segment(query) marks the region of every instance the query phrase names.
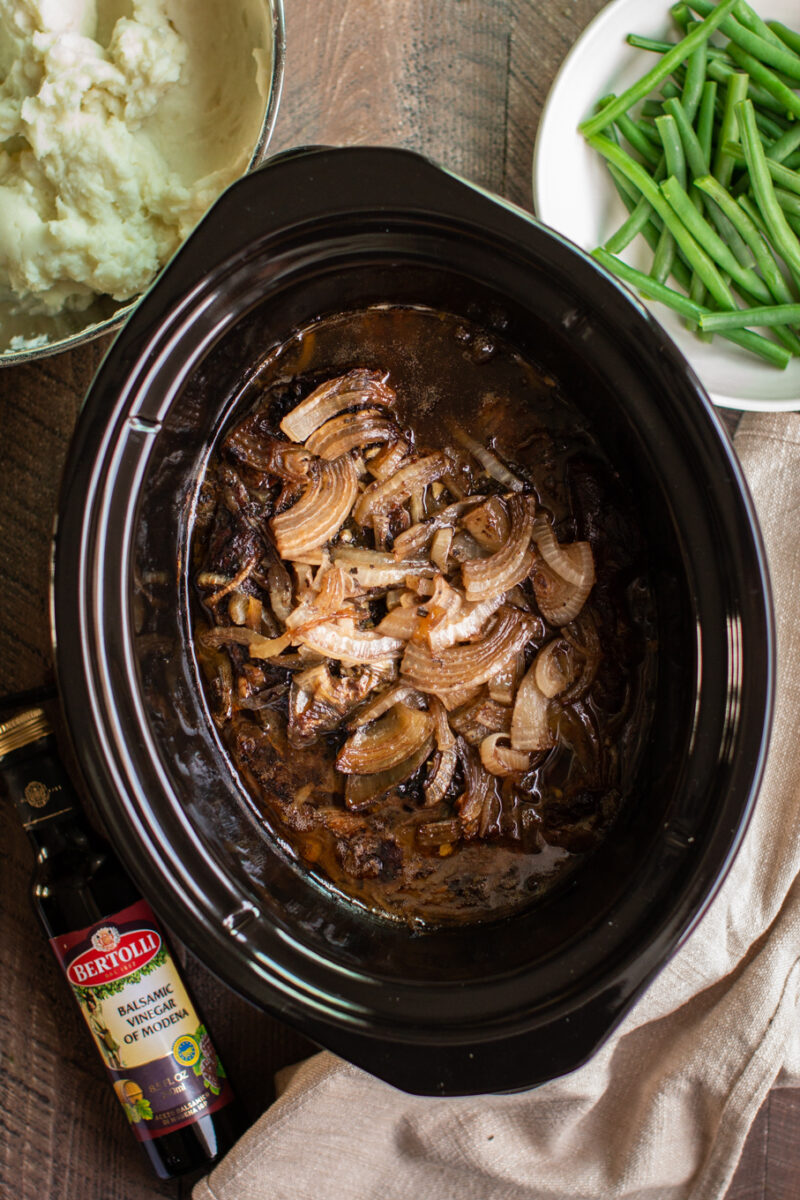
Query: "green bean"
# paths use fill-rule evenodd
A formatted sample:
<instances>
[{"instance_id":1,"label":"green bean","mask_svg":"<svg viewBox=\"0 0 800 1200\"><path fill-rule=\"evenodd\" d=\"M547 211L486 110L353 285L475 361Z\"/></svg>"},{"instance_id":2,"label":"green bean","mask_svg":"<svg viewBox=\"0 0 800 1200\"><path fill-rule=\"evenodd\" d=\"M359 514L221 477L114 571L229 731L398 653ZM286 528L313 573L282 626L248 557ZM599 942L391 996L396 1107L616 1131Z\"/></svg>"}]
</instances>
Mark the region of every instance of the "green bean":
<instances>
[{"instance_id":1,"label":"green bean","mask_svg":"<svg viewBox=\"0 0 800 1200\"><path fill-rule=\"evenodd\" d=\"M709 162L695 131L692 127L679 100L672 99L665 101L664 109L674 117L682 142L690 176L694 178L703 176L709 173ZM738 261L745 267L751 267L753 263L752 254L723 213L712 202L708 207L708 212L718 231L729 243Z\"/></svg>"},{"instance_id":2,"label":"green bean","mask_svg":"<svg viewBox=\"0 0 800 1200\"><path fill-rule=\"evenodd\" d=\"M800 81L800 57L786 46L761 36L745 26L733 15L729 15L721 23L719 28L734 44L761 62L788 76L793 80ZM691 7L703 15L714 11L715 5L708 0L691 0Z\"/></svg>"},{"instance_id":3,"label":"green bean","mask_svg":"<svg viewBox=\"0 0 800 1200\"><path fill-rule=\"evenodd\" d=\"M796 122L793 126L784 132L766 152L769 159L782 163L800 144L800 122Z\"/></svg>"},{"instance_id":4,"label":"green bean","mask_svg":"<svg viewBox=\"0 0 800 1200\"><path fill-rule=\"evenodd\" d=\"M781 45L781 39L745 0L740 0L734 10L737 19L750 30L774 45Z\"/></svg>"},{"instance_id":5,"label":"green bean","mask_svg":"<svg viewBox=\"0 0 800 1200\"><path fill-rule=\"evenodd\" d=\"M795 31L790 29L780 22L772 20L767 23L768 28L777 35L780 41L800 56L800 35Z\"/></svg>"},{"instance_id":6,"label":"green bean","mask_svg":"<svg viewBox=\"0 0 800 1200\"><path fill-rule=\"evenodd\" d=\"M765 164L770 176L775 183L789 191L800 194L800 172L794 170L785 166L785 164L774 160L769 156L769 151L765 151ZM746 165L747 161L742 146L729 142L726 146L727 151L737 165Z\"/></svg>"},{"instance_id":7,"label":"green bean","mask_svg":"<svg viewBox=\"0 0 800 1200\"><path fill-rule=\"evenodd\" d=\"M685 227L675 216L671 208L660 192L658 184L648 175L644 168L607 137L599 134L587 139L590 145L605 158L615 164L624 175L636 185L655 211L669 228L691 267L695 271L720 307L727 308L736 307L733 295L711 259Z\"/></svg>"},{"instance_id":8,"label":"green bean","mask_svg":"<svg viewBox=\"0 0 800 1200\"><path fill-rule=\"evenodd\" d=\"M655 251L650 271L650 276L657 281L664 283L670 275L674 261L676 248L674 237L665 224L662 228Z\"/></svg>"},{"instance_id":9,"label":"green bean","mask_svg":"<svg viewBox=\"0 0 800 1200\"><path fill-rule=\"evenodd\" d=\"M769 303L773 297L763 281L751 268L743 268L734 255L729 247L696 209L685 191L674 176L662 183L660 189L676 216L697 241L723 270L737 283L744 287L758 299L765 303Z\"/></svg>"},{"instance_id":10,"label":"green bean","mask_svg":"<svg viewBox=\"0 0 800 1200\"><path fill-rule=\"evenodd\" d=\"M800 117L800 96L788 86L768 67L733 43L729 49L730 57L782 105L782 110Z\"/></svg>"},{"instance_id":11,"label":"green bean","mask_svg":"<svg viewBox=\"0 0 800 1200\"><path fill-rule=\"evenodd\" d=\"M725 151L726 142L737 142L739 137L738 124L734 105L746 97L749 80L749 76L745 73L736 72L728 79L725 102L719 133L717 152L713 164L713 174L725 188L730 181L735 163L733 158Z\"/></svg>"},{"instance_id":12,"label":"green bean","mask_svg":"<svg viewBox=\"0 0 800 1200\"><path fill-rule=\"evenodd\" d=\"M725 312L703 314L699 320L701 327L709 331L716 331L737 328L746 328L754 326L766 327L793 324L800 325L800 304L782 304L770 306L757 306Z\"/></svg>"},{"instance_id":13,"label":"green bean","mask_svg":"<svg viewBox=\"0 0 800 1200\"><path fill-rule=\"evenodd\" d=\"M752 101L746 100L736 106L740 122L740 136L747 163L751 184L755 199L769 233L771 241L791 271L796 281L800 281L800 243L787 221L775 195L767 158L758 136Z\"/></svg>"},{"instance_id":14,"label":"green bean","mask_svg":"<svg viewBox=\"0 0 800 1200\"><path fill-rule=\"evenodd\" d=\"M647 162L653 167L659 160L659 152L645 136L632 119L627 114L623 114L617 118L615 123L619 131L628 142L641 156Z\"/></svg>"},{"instance_id":15,"label":"green bean","mask_svg":"<svg viewBox=\"0 0 800 1200\"><path fill-rule=\"evenodd\" d=\"M686 165L683 147L674 117L667 113L656 118L655 124L663 145L666 174L676 177L684 188L686 186Z\"/></svg>"},{"instance_id":16,"label":"green bean","mask_svg":"<svg viewBox=\"0 0 800 1200\"><path fill-rule=\"evenodd\" d=\"M641 197L635 207L623 223L607 240L604 245L606 250L613 253L618 253L631 243L636 236L640 233L651 218L652 208L646 199Z\"/></svg>"},{"instance_id":17,"label":"green bean","mask_svg":"<svg viewBox=\"0 0 800 1200\"><path fill-rule=\"evenodd\" d=\"M715 111L717 88L717 82L712 80L706 80L703 86L697 121L697 137L706 161L710 161L714 126Z\"/></svg>"},{"instance_id":18,"label":"green bean","mask_svg":"<svg viewBox=\"0 0 800 1200\"><path fill-rule=\"evenodd\" d=\"M772 252L757 226L741 206L714 176L705 176L695 181L695 186L714 200L726 214L734 225L753 253L757 265L774 300L780 303L790 303L793 299L792 293L788 286Z\"/></svg>"},{"instance_id":19,"label":"green bean","mask_svg":"<svg viewBox=\"0 0 800 1200\"><path fill-rule=\"evenodd\" d=\"M599 132L629 110L634 104L643 99L669 76L677 65L686 60L692 52L708 38L734 8L738 0L721 0L713 12L661 57L654 67L632 85L611 104L579 125L580 131L587 137Z\"/></svg>"},{"instance_id":20,"label":"green bean","mask_svg":"<svg viewBox=\"0 0 800 1200\"><path fill-rule=\"evenodd\" d=\"M628 44L635 48L657 53L665 53L672 49L674 43L662 41L638 35L632 33L627 35L626 40Z\"/></svg>"},{"instance_id":21,"label":"green bean","mask_svg":"<svg viewBox=\"0 0 800 1200\"><path fill-rule=\"evenodd\" d=\"M782 115L785 111L784 106L772 95L756 85L751 80L748 86L748 96L763 109L767 109L775 115ZM707 75L721 83L726 83L732 75L741 73L740 69L732 63L722 59L710 56L707 66Z\"/></svg>"},{"instance_id":22,"label":"green bean","mask_svg":"<svg viewBox=\"0 0 800 1200\"><path fill-rule=\"evenodd\" d=\"M775 196L781 208L786 214L790 214L796 217L800 216L800 195L791 192L781 188L775 188L774 191Z\"/></svg>"},{"instance_id":23,"label":"green bean","mask_svg":"<svg viewBox=\"0 0 800 1200\"><path fill-rule=\"evenodd\" d=\"M690 122L694 121L699 106L706 77L707 51L707 44L704 40L689 56L686 62L686 71L681 96L681 103ZM696 26L690 25L690 30Z\"/></svg>"},{"instance_id":24,"label":"green bean","mask_svg":"<svg viewBox=\"0 0 800 1200\"><path fill-rule=\"evenodd\" d=\"M710 310L678 292L660 283L601 249L591 252L600 264L649 298L661 302L689 320L698 323ZM722 335L729 340L760 356L772 364L784 368L792 357L787 350L759 334L748 331L730 330Z\"/></svg>"},{"instance_id":25,"label":"green bean","mask_svg":"<svg viewBox=\"0 0 800 1200\"><path fill-rule=\"evenodd\" d=\"M692 15L687 4L682 1L684 0L679 0L679 2L672 5L670 9L670 13L677 28L685 33L689 23L693 20Z\"/></svg>"}]
</instances>

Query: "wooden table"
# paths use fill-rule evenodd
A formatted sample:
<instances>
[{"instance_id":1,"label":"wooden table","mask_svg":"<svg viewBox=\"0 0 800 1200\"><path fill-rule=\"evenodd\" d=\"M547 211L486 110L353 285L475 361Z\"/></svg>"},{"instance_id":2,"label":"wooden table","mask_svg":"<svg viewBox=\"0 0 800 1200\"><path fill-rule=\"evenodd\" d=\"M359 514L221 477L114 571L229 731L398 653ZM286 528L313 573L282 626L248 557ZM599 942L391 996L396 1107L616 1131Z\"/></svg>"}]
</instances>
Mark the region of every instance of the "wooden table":
<instances>
[{"instance_id":1,"label":"wooden table","mask_svg":"<svg viewBox=\"0 0 800 1200\"><path fill-rule=\"evenodd\" d=\"M538 117L558 65L603 0L325 0L288 0L288 52L286 86L272 150L303 144L380 143L411 147L527 208L531 203L531 155ZM188 1197L191 1181L160 1183L151 1177L104 1077L103 1069L28 905L26 891L31 865L29 848L13 817L0 810L1 909L0 944L2 1081L0 1091L0 1200L142 1200L146 1197ZM95 343L76 352L0 373L0 693L36 687L52 678L47 599L50 534L60 469L82 398L106 346ZM254 1119L270 1101L273 1071L310 1050L300 1037L239 999L190 957L185 969L249 1115ZM800 1091L772 1092L753 1128L727 1200L789 1200L800 1192Z\"/></svg>"}]
</instances>

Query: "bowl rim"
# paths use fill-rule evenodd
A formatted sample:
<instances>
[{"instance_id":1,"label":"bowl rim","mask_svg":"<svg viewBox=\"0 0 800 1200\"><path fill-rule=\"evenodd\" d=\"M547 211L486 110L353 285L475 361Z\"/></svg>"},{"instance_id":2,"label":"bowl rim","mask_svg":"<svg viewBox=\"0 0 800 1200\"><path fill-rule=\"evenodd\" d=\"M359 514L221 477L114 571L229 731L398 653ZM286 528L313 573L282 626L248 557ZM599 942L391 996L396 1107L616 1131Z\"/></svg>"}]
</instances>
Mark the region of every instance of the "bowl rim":
<instances>
[{"instance_id":1,"label":"bowl rim","mask_svg":"<svg viewBox=\"0 0 800 1200\"><path fill-rule=\"evenodd\" d=\"M26 363L71 350L119 330L136 310L149 291L169 264L168 259L146 290L116 310L112 316L88 326L79 332L40 346L32 346L24 349L0 351L0 369ZM284 0L264 0L270 10L273 33L273 58L269 92L257 140L244 173L248 174L259 167L266 159L276 120L284 83L286 51L286 40Z\"/></svg>"}]
</instances>

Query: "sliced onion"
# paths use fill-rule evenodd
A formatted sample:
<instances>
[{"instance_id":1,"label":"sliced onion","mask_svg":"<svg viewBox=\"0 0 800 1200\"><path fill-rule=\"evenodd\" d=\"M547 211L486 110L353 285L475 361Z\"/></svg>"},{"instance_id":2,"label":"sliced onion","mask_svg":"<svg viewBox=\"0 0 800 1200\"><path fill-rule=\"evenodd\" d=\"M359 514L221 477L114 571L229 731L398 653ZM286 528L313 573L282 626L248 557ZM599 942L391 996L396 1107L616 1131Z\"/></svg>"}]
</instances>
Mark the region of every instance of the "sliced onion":
<instances>
[{"instance_id":1,"label":"sliced onion","mask_svg":"<svg viewBox=\"0 0 800 1200\"><path fill-rule=\"evenodd\" d=\"M408 455L409 445L405 439L399 438L369 460L368 469L375 479L380 482L389 478L397 471Z\"/></svg>"},{"instance_id":2,"label":"sliced onion","mask_svg":"<svg viewBox=\"0 0 800 1200\"><path fill-rule=\"evenodd\" d=\"M323 463L317 477L293 506L284 512L272 518L270 523L278 551L282 558L296 558L321 547L337 533L349 514L358 490L358 479L352 460L345 455L333 461Z\"/></svg>"},{"instance_id":3,"label":"sliced onion","mask_svg":"<svg viewBox=\"0 0 800 1200\"><path fill-rule=\"evenodd\" d=\"M507 508L500 497L493 496L479 506L473 509L461 518L461 524L479 544L494 553L507 541L510 533L510 522Z\"/></svg>"},{"instance_id":4,"label":"sliced onion","mask_svg":"<svg viewBox=\"0 0 800 1200\"><path fill-rule=\"evenodd\" d=\"M418 612L420 605L418 604L410 607L400 605L385 615L376 627L376 632L406 641L410 640L416 633L421 619Z\"/></svg>"},{"instance_id":5,"label":"sliced onion","mask_svg":"<svg viewBox=\"0 0 800 1200\"><path fill-rule=\"evenodd\" d=\"M507 665L502 671L491 677L488 683L488 690L491 699L502 705L511 705L514 700L518 686L525 672L525 656L520 652Z\"/></svg>"},{"instance_id":6,"label":"sliced onion","mask_svg":"<svg viewBox=\"0 0 800 1200\"><path fill-rule=\"evenodd\" d=\"M382 798L394 788L407 781L428 759L433 749L433 737L431 736L416 753L398 765L385 771L372 774L352 774L348 776L345 788L345 805L352 811L360 811Z\"/></svg>"},{"instance_id":7,"label":"sliced onion","mask_svg":"<svg viewBox=\"0 0 800 1200\"><path fill-rule=\"evenodd\" d=\"M353 665L379 660L400 658L406 645L402 640L377 634L373 631L356 629L353 620L339 620L320 624L296 635L296 640L325 656Z\"/></svg>"},{"instance_id":8,"label":"sliced onion","mask_svg":"<svg viewBox=\"0 0 800 1200\"><path fill-rule=\"evenodd\" d=\"M454 431L454 435L459 443L468 450L484 469L488 475L515 492L521 492L524 488L524 482L511 472L495 453L474 439L458 426Z\"/></svg>"},{"instance_id":9,"label":"sliced onion","mask_svg":"<svg viewBox=\"0 0 800 1200\"><path fill-rule=\"evenodd\" d=\"M334 562L350 571L365 588L390 587L404 583L407 574L416 572L433 575L433 566L423 560L407 560L399 562L391 553L359 547L345 546L336 546L333 552Z\"/></svg>"},{"instance_id":10,"label":"sliced onion","mask_svg":"<svg viewBox=\"0 0 800 1200\"><path fill-rule=\"evenodd\" d=\"M511 745L517 751L540 751L550 748L554 743L554 736L548 720L549 702L536 683L536 666L535 661L520 684L514 706L511 725Z\"/></svg>"},{"instance_id":11,"label":"sliced onion","mask_svg":"<svg viewBox=\"0 0 800 1200\"><path fill-rule=\"evenodd\" d=\"M442 452L437 452L402 467L388 478L370 485L357 502L353 510L353 517L359 525L368 525L376 515L386 514L390 509L403 503L415 492L419 492L447 471L449 464L447 457Z\"/></svg>"},{"instance_id":12,"label":"sliced onion","mask_svg":"<svg viewBox=\"0 0 800 1200\"><path fill-rule=\"evenodd\" d=\"M491 626L481 639L475 642L456 646L435 653L420 641L411 642L406 647L401 666L402 675L422 691L435 693L443 698L450 690L479 686L504 666L528 641L532 626L530 618L519 610L504 607L492 620Z\"/></svg>"},{"instance_id":13,"label":"sliced onion","mask_svg":"<svg viewBox=\"0 0 800 1200\"><path fill-rule=\"evenodd\" d=\"M546 565L542 560L537 560L531 573L531 577L537 604L542 615L547 622L555 626L562 626L573 621L581 611L593 586L593 578L580 587L566 582Z\"/></svg>"},{"instance_id":14,"label":"sliced onion","mask_svg":"<svg viewBox=\"0 0 800 1200\"><path fill-rule=\"evenodd\" d=\"M439 692L435 693L440 700L447 711L452 712L473 700L479 695L482 689L482 685L475 686L470 684L460 688L454 688L444 692Z\"/></svg>"},{"instance_id":15,"label":"sliced onion","mask_svg":"<svg viewBox=\"0 0 800 1200\"><path fill-rule=\"evenodd\" d=\"M380 409L368 408L352 413L345 413L328 421L307 438L305 445L308 451L326 460L332 460L356 448L360 449L375 443L397 440L398 432L395 422L386 416Z\"/></svg>"},{"instance_id":16,"label":"sliced onion","mask_svg":"<svg viewBox=\"0 0 800 1200\"><path fill-rule=\"evenodd\" d=\"M205 603L210 606L214 606L223 598L240 587L249 577L252 573L257 563L257 555L253 554L247 560L237 574L206 599Z\"/></svg>"},{"instance_id":17,"label":"sliced onion","mask_svg":"<svg viewBox=\"0 0 800 1200\"><path fill-rule=\"evenodd\" d=\"M533 523L532 501L528 497L514 496L509 503L510 529L508 539L498 551L482 561L469 561L462 564L462 574L467 600L479 601L506 591L518 583L528 575L533 561L533 555L530 546Z\"/></svg>"},{"instance_id":18,"label":"sliced onion","mask_svg":"<svg viewBox=\"0 0 800 1200\"><path fill-rule=\"evenodd\" d=\"M536 684L545 697L551 699L567 690L579 674L581 670L574 647L564 638L555 638L539 651L534 662L534 673Z\"/></svg>"},{"instance_id":19,"label":"sliced onion","mask_svg":"<svg viewBox=\"0 0 800 1200\"><path fill-rule=\"evenodd\" d=\"M463 605L450 619L425 629L425 634L432 652L437 653L473 637L483 629L489 619L500 607L504 601L504 596L500 594L480 603Z\"/></svg>"},{"instance_id":20,"label":"sliced onion","mask_svg":"<svg viewBox=\"0 0 800 1200\"><path fill-rule=\"evenodd\" d=\"M287 570L281 561L276 556L270 563L267 570L266 579L271 608L276 618L284 624L292 608L292 583Z\"/></svg>"},{"instance_id":21,"label":"sliced onion","mask_svg":"<svg viewBox=\"0 0 800 1200\"><path fill-rule=\"evenodd\" d=\"M434 723L432 717L426 712L398 703L383 716L366 726L359 727L345 742L337 754L336 767L345 774L372 774L389 770L418 752L431 735Z\"/></svg>"},{"instance_id":22,"label":"sliced onion","mask_svg":"<svg viewBox=\"0 0 800 1200\"><path fill-rule=\"evenodd\" d=\"M431 761L428 777L424 787L426 807L431 807L441 802L450 787L457 763L456 739L450 726L445 708L437 697L431 697L430 710L434 722L437 753Z\"/></svg>"},{"instance_id":23,"label":"sliced onion","mask_svg":"<svg viewBox=\"0 0 800 1200\"><path fill-rule=\"evenodd\" d=\"M400 683L392 686L372 700L351 719L348 728L352 730L357 729L381 716L395 705L402 702L410 707L421 708L425 707L425 698L417 690L406 684Z\"/></svg>"},{"instance_id":24,"label":"sliced onion","mask_svg":"<svg viewBox=\"0 0 800 1200\"><path fill-rule=\"evenodd\" d=\"M502 705L492 700L487 700L483 694L479 694L473 701L461 707L450 715L450 724L453 730L471 745L478 745L489 733L500 732L508 734L511 726L512 708L507 705Z\"/></svg>"},{"instance_id":25,"label":"sliced onion","mask_svg":"<svg viewBox=\"0 0 800 1200\"><path fill-rule=\"evenodd\" d=\"M289 615L286 620L286 628L294 632L331 619L347 614L348 607L352 614L352 606L348 603L361 591L351 575L338 566L325 568L318 583L315 579L315 590L309 589L302 601Z\"/></svg>"},{"instance_id":26,"label":"sliced onion","mask_svg":"<svg viewBox=\"0 0 800 1200\"><path fill-rule=\"evenodd\" d=\"M291 644L291 636L288 632L275 638L267 639L260 636L257 641L250 644L249 652L251 658L266 659L271 659L276 657Z\"/></svg>"},{"instance_id":27,"label":"sliced onion","mask_svg":"<svg viewBox=\"0 0 800 1200\"><path fill-rule=\"evenodd\" d=\"M453 539L453 529L449 527L438 530L432 537L430 553L432 562L443 572L447 572L447 565L450 549Z\"/></svg>"},{"instance_id":28,"label":"sliced onion","mask_svg":"<svg viewBox=\"0 0 800 1200\"><path fill-rule=\"evenodd\" d=\"M501 731L489 735L481 741L479 750L481 761L486 770L496 776L506 776L525 772L530 767L530 755L520 750L505 744L509 736Z\"/></svg>"},{"instance_id":29,"label":"sliced onion","mask_svg":"<svg viewBox=\"0 0 800 1200\"><path fill-rule=\"evenodd\" d=\"M289 413L280 423L281 430L295 442L303 442L316 430L327 421L345 410L357 406L378 405L389 406L397 399L393 390L387 383L385 375L379 371L356 368L345 375L323 383Z\"/></svg>"},{"instance_id":30,"label":"sliced onion","mask_svg":"<svg viewBox=\"0 0 800 1200\"><path fill-rule=\"evenodd\" d=\"M534 523L533 538L542 557L549 568L565 581L578 588L591 587L595 580L594 563L590 544L585 541L562 545L557 542L552 525L540 516Z\"/></svg>"},{"instance_id":31,"label":"sliced onion","mask_svg":"<svg viewBox=\"0 0 800 1200\"><path fill-rule=\"evenodd\" d=\"M464 838L472 838L478 836L482 815L491 802L492 796L497 797L495 780L483 767L474 751L460 739L457 744L458 755L464 772L465 790L456 801L456 808L459 814Z\"/></svg>"}]
</instances>

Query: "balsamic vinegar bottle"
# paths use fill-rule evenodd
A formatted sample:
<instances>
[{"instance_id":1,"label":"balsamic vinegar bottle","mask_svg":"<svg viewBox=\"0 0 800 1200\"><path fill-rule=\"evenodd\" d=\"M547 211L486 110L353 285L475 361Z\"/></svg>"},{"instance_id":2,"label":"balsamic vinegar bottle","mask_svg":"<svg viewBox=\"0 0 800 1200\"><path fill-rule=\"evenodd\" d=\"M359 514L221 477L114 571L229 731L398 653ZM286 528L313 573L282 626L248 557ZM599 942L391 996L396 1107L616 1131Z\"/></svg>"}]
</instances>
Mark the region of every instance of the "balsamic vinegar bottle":
<instances>
[{"instance_id":1,"label":"balsamic vinegar bottle","mask_svg":"<svg viewBox=\"0 0 800 1200\"><path fill-rule=\"evenodd\" d=\"M228 1149L240 1131L232 1090L208 1033L187 991L156 918L125 872L109 845L94 832L80 806L79 799L59 759L55 738L42 709L32 709L0 726L0 776L33 846L37 860L32 879L32 902L105 1064L109 1079L134 1133L159 1177L169 1178L212 1163Z\"/></svg>"}]
</instances>

